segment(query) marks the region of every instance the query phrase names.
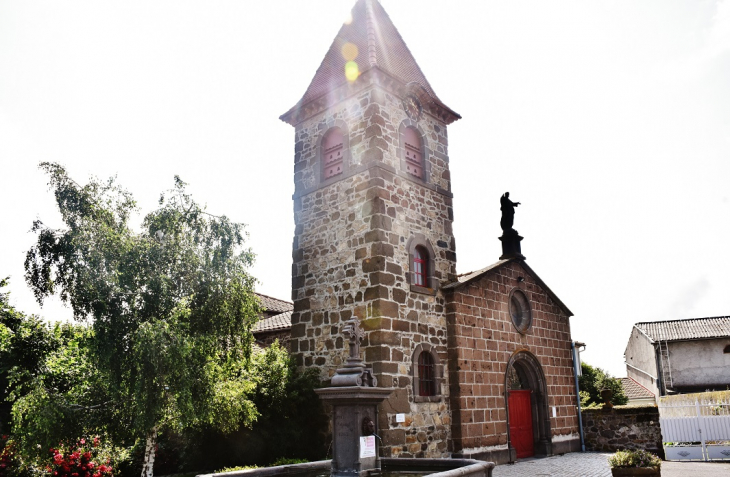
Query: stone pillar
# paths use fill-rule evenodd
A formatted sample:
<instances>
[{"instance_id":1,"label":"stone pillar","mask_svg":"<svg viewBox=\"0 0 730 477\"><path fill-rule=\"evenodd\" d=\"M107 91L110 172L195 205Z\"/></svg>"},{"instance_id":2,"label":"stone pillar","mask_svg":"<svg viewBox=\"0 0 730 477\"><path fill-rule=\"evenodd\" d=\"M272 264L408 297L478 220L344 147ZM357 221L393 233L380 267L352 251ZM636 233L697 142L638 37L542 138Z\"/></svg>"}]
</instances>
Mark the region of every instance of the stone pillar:
<instances>
[{"instance_id":1,"label":"stone pillar","mask_svg":"<svg viewBox=\"0 0 730 477\"><path fill-rule=\"evenodd\" d=\"M363 476L370 470L380 468L379 459L379 452L380 444L376 429L372 428L368 429L368 425L371 421L373 426L378 422L377 415L377 406L391 395L392 389L356 386L320 388L315 390L322 400L332 405L333 409L333 445L332 476L336 477L353 476ZM364 456L360 438L370 435L375 437L375 456Z\"/></svg>"}]
</instances>

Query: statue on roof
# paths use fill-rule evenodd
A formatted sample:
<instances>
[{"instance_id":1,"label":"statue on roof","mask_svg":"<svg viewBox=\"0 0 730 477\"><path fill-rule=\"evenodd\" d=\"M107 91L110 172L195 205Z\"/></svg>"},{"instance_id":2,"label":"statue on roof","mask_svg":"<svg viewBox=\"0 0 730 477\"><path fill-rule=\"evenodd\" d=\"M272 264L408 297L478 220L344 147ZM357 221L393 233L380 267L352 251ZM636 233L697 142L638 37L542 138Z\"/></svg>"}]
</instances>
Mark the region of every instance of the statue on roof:
<instances>
[{"instance_id":1,"label":"statue on roof","mask_svg":"<svg viewBox=\"0 0 730 477\"><path fill-rule=\"evenodd\" d=\"M500 223L502 229L505 233L513 229L514 217L515 211L515 207L519 206L521 202L512 202L509 198L509 192L506 192L500 199L502 215Z\"/></svg>"}]
</instances>

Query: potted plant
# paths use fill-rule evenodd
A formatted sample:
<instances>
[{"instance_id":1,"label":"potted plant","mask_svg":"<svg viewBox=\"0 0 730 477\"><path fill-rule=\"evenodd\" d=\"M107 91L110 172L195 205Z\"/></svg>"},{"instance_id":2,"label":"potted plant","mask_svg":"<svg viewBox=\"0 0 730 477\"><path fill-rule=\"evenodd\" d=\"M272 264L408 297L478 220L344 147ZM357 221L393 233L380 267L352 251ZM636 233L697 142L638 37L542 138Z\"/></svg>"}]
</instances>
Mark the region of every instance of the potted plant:
<instances>
[{"instance_id":1,"label":"potted plant","mask_svg":"<svg viewBox=\"0 0 730 477\"><path fill-rule=\"evenodd\" d=\"M657 456L644 450L627 450L623 451L619 451L609 457L608 461L612 472L613 477L644 476L653 476L660 477L661 459Z\"/></svg>"}]
</instances>

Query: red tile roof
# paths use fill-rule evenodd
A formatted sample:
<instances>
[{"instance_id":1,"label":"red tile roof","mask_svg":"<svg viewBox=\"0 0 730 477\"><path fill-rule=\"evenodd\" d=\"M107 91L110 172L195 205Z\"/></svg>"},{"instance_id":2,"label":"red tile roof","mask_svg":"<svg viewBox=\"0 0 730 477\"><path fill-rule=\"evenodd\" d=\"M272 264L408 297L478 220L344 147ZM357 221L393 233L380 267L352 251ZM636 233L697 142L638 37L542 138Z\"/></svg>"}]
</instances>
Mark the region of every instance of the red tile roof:
<instances>
[{"instance_id":1,"label":"red tile roof","mask_svg":"<svg viewBox=\"0 0 730 477\"><path fill-rule=\"evenodd\" d=\"M730 337L730 316L724 316L722 317L715 317L649 322L636 323L634 326L647 336L653 341L670 341L715 338Z\"/></svg>"},{"instance_id":2,"label":"red tile roof","mask_svg":"<svg viewBox=\"0 0 730 477\"><path fill-rule=\"evenodd\" d=\"M653 393L645 387L636 381L632 378L628 377L623 377L625 378L620 378L621 382L624 392L629 399L629 400L636 399L654 398L655 397Z\"/></svg>"},{"instance_id":3,"label":"red tile roof","mask_svg":"<svg viewBox=\"0 0 730 477\"><path fill-rule=\"evenodd\" d=\"M258 321L252 330L253 333L257 333L266 332L289 329L291 328L291 319L292 311L287 311L289 312L282 313L269 318Z\"/></svg>"},{"instance_id":4,"label":"red tile roof","mask_svg":"<svg viewBox=\"0 0 730 477\"><path fill-rule=\"evenodd\" d=\"M264 295L259 293L255 293L257 297L258 297L262 307L269 313L280 313L294 310L293 309L293 303L283 300L278 299Z\"/></svg>"},{"instance_id":5,"label":"red tile roof","mask_svg":"<svg viewBox=\"0 0 730 477\"><path fill-rule=\"evenodd\" d=\"M342 48L346 43L356 45L358 53L354 60L358 65L361 74L374 66L406 84L416 83L426 90L433 100L448 109L438 98L388 15L377 0L358 0L352 10L352 21L342 26L302 98L290 111L282 115L282 119L306 103L325 95L347 82L345 75L345 65L347 61L343 55Z\"/></svg>"}]
</instances>

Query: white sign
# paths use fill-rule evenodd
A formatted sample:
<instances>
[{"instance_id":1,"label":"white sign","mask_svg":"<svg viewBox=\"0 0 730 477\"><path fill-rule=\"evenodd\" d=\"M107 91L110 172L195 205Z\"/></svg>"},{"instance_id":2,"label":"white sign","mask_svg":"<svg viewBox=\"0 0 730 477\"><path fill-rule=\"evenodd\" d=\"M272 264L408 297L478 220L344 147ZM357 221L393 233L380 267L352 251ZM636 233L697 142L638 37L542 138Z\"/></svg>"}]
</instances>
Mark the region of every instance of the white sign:
<instances>
[{"instance_id":1,"label":"white sign","mask_svg":"<svg viewBox=\"0 0 730 477\"><path fill-rule=\"evenodd\" d=\"M557 416L556 409L556 408L554 405L552 408L552 416L555 417Z\"/></svg>"},{"instance_id":2,"label":"white sign","mask_svg":"<svg viewBox=\"0 0 730 477\"><path fill-rule=\"evenodd\" d=\"M375 436L360 436L360 458L372 457L376 457Z\"/></svg>"},{"instance_id":3,"label":"white sign","mask_svg":"<svg viewBox=\"0 0 730 477\"><path fill-rule=\"evenodd\" d=\"M396 414L396 421L397 423L401 423L405 422L405 414L403 413L400 413Z\"/></svg>"}]
</instances>

